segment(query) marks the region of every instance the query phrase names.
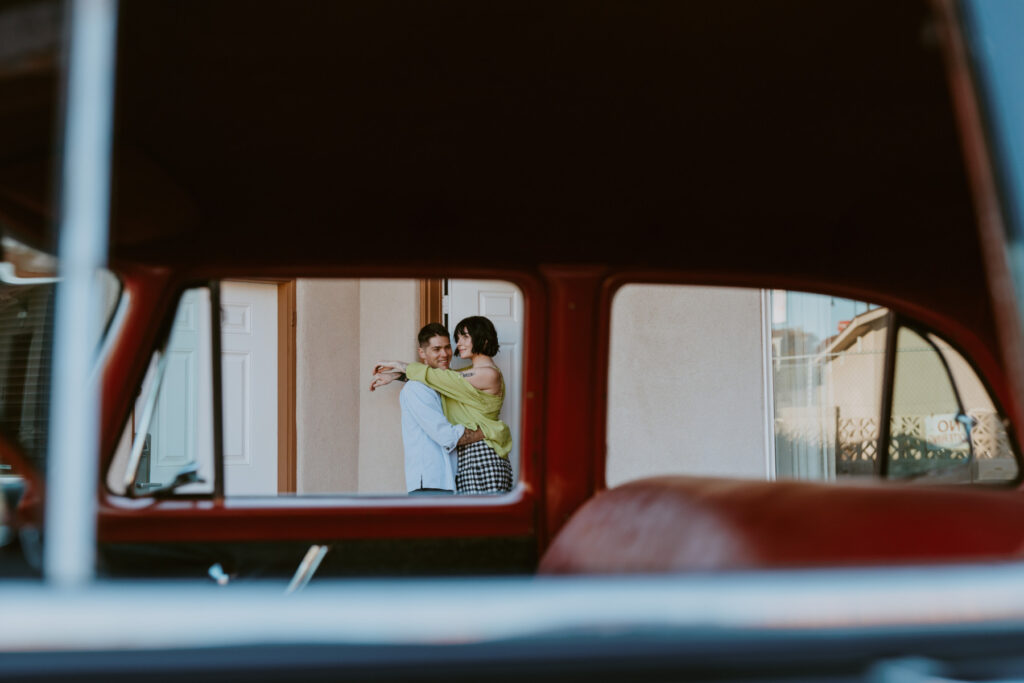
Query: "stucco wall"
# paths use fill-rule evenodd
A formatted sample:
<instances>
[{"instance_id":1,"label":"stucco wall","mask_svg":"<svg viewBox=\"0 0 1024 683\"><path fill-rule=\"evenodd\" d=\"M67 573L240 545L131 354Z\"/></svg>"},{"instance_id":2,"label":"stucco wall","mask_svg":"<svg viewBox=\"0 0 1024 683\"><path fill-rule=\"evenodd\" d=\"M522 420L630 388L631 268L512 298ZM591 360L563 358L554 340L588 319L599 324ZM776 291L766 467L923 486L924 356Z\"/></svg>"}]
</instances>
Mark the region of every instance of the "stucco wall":
<instances>
[{"instance_id":1,"label":"stucco wall","mask_svg":"<svg viewBox=\"0 0 1024 683\"><path fill-rule=\"evenodd\" d=\"M358 479L360 493L405 493L404 460L399 399L401 384L395 383L375 392L368 391L372 367L377 360L416 360L416 335L419 329L419 297L418 282L414 280L363 280L360 289L359 348L360 352L359 373L359 454Z\"/></svg>"},{"instance_id":2,"label":"stucco wall","mask_svg":"<svg viewBox=\"0 0 1024 683\"><path fill-rule=\"evenodd\" d=\"M829 414L837 407L843 417L876 418L880 413L881 390L884 372L887 328L880 325L877 329L870 329L834 359L823 366L822 373L822 386L818 402L828 407Z\"/></svg>"},{"instance_id":3,"label":"stucco wall","mask_svg":"<svg viewBox=\"0 0 1024 683\"><path fill-rule=\"evenodd\" d=\"M760 291L750 290L654 285L629 285L620 290L613 301L609 385L606 480L609 486L646 476L668 473L766 478L769 470L765 444L765 408L763 394L763 351Z\"/></svg>"},{"instance_id":4,"label":"stucco wall","mask_svg":"<svg viewBox=\"0 0 1024 683\"><path fill-rule=\"evenodd\" d=\"M297 284L296 385L298 493L405 493L404 468L398 396L401 385L396 384L372 393L368 390L373 363L378 360L414 360L419 319L418 282L414 280L299 280Z\"/></svg>"},{"instance_id":5,"label":"stucco wall","mask_svg":"<svg viewBox=\"0 0 1024 683\"><path fill-rule=\"evenodd\" d=\"M298 280L296 290L296 414L297 436L297 493L356 492L359 484L359 407L362 384L359 368L359 328L353 323L359 318L360 284L355 280Z\"/></svg>"}]
</instances>

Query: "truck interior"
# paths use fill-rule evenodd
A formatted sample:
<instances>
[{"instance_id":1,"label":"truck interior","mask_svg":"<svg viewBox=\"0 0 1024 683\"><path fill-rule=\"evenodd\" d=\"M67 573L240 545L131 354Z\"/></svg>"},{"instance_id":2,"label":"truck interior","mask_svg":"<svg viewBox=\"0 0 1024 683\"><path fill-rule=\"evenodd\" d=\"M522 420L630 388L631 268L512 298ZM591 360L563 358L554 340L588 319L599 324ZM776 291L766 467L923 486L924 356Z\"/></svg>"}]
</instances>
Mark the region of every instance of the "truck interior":
<instances>
[{"instance_id":1,"label":"truck interior","mask_svg":"<svg viewBox=\"0 0 1024 683\"><path fill-rule=\"evenodd\" d=\"M1024 620L1021 434L1024 404L1019 187L1024 180L1018 3L984 0L644 2L281 2L277 0L0 0L0 681L444 680L843 681L1020 680ZM496 321L504 351L495 357L509 385L503 418L515 424L512 491L427 498L404 494L395 386L368 392L370 367L383 358L411 360L418 325L461 316L466 305Z\"/></svg>"},{"instance_id":2,"label":"truck interior","mask_svg":"<svg viewBox=\"0 0 1024 683\"><path fill-rule=\"evenodd\" d=\"M1019 555L1021 380L1017 315L992 204L996 185L983 164L986 136L956 5L944 2L775 3L521 3L483 9L471 2L319 4L294 13L285 3L170 2L122 3L118 15L107 326L96 346L101 369L99 541L112 573L161 573L184 553L190 572L216 561L290 573L313 543L345 548L322 566L327 573L636 572L1007 559ZM208 313L222 308L232 282L261 283L277 289L277 300L342 281L366 283L358 297L400 281L415 284L412 319L424 316L430 282L495 281L510 283L522 298L517 484L511 493L482 500L412 501L399 495L296 495L316 449L297 446L265 498L234 496L220 469L230 445L212 439L206 477L140 479L130 452L149 448L134 427L187 292L202 292ZM831 481L776 481L778 466L755 481L682 468L635 478L613 470L621 444L611 425L643 419L618 402L619 357L634 358L657 380L678 380L687 344L655 350L651 343L616 356L614 339L642 338L643 330L616 323L615 302L635 288L660 286L805 293L870 303L875 315L830 338L832 359L873 330L887 340L876 368L874 430L861 436L875 455L839 463L845 447L833 437ZM5 35L21 34L0 68L0 220L7 254L54 254L62 71L61 4L5 3ZM912 335L948 376L949 419L964 426L962 444L943 449L918 432L899 432L900 350ZM27 429L25 400L6 410L3 452L30 483L16 495L27 539L40 524L42 429ZM46 343L46 299L54 273L32 270L24 255L13 267L9 314L42 315L38 339L13 334L3 343L17 361ZM957 354L984 394L997 447L986 451L969 434L976 425L948 354ZM661 423L683 463L697 447L682 413ZM962 465L953 479L913 470L899 454L913 448L928 461ZM209 412L217 415L225 365L211 363ZM734 452L699 442L706 462L726 461ZM226 343L220 324L210 324L209 355ZM357 342L381 324L370 305ZM305 366L323 375L338 365L330 356ZM358 352L362 363L383 343L374 339ZM44 386L49 368L36 365L34 381ZM284 324L279 344L296 343Z\"/></svg>"}]
</instances>

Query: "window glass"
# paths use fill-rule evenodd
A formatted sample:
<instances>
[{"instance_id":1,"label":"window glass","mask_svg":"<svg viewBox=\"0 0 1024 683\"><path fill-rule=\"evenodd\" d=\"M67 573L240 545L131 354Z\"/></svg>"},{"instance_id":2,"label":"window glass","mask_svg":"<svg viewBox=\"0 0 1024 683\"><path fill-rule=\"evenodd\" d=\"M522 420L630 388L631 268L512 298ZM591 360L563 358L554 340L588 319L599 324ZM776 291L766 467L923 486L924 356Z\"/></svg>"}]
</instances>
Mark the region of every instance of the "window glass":
<instances>
[{"instance_id":1,"label":"window glass","mask_svg":"<svg viewBox=\"0 0 1024 683\"><path fill-rule=\"evenodd\" d=\"M823 480L879 476L882 469L878 451L890 316L886 308L851 300L800 292L668 285L627 285L619 290L612 302L608 394L606 485L611 486L642 477L675 474ZM929 334L936 346L907 328L899 332L890 427L889 476L924 481L1004 481L1016 478L1017 465L1004 424L982 383L967 362L952 347ZM965 440L955 444L958 407L953 382L975 426L972 430L973 463Z\"/></svg>"},{"instance_id":2,"label":"window glass","mask_svg":"<svg viewBox=\"0 0 1024 683\"><path fill-rule=\"evenodd\" d=\"M108 471L108 484L114 491L123 492L131 485L137 495L170 486L177 476L195 469L199 481L176 487L175 492L183 494L211 493L213 489L213 462L210 303L209 289L197 288L184 291L179 303L166 347L154 355L120 445L114 466Z\"/></svg>"},{"instance_id":3,"label":"window glass","mask_svg":"<svg viewBox=\"0 0 1024 683\"><path fill-rule=\"evenodd\" d=\"M519 289L507 282L447 279L437 288L415 280L299 279L275 282L234 280L221 282L221 357L224 472L226 496L365 494L405 495L412 489L455 488L461 460L455 443L463 432L451 402L480 400L497 413L480 446L505 449L501 457L510 489L519 478L519 432L523 351L523 300ZM497 366L496 393L504 386L504 398L478 399L466 379L456 378L470 398L449 396L445 387L420 394L430 414L410 414L410 402L401 398L408 383L395 381L370 391L373 368L378 361L420 361L417 336L424 323L437 322L449 328L468 316L483 316L493 326L499 350L483 364ZM211 443L210 408L197 402L207 394L194 389L208 387L208 341L200 343L194 361L187 361L173 335L158 404L159 429L151 434L150 468L162 462L197 462L201 473L212 468L212 447L190 445ZM120 491L132 441L124 437L107 480L112 490ZM208 299L199 299L194 333L198 339L209 339ZM418 441L411 433L431 419L430 438L445 441ZM175 469L153 470L152 484L164 484ZM174 333L185 340L182 320L191 319L180 307ZM462 368L472 361L451 357L450 368ZM140 398L133 419L142 414L144 398ZM456 350L458 340L449 336L444 342ZM187 445L197 454L186 459Z\"/></svg>"},{"instance_id":4,"label":"window glass","mask_svg":"<svg viewBox=\"0 0 1024 683\"><path fill-rule=\"evenodd\" d=\"M777 476L818 479L880 473L877 446L889 319L888 310L865 303L806 293L775 291L771 292L774 417ZM937 336L929 334L927 340L908 328L898 330L890 427L889 474L893 478L968 482L1010 480L1016 478L1017 466L1003 422L981 381L965 359ZM975 424L970 437L975 452L973 461L958 413L957 393Z\"/></svg>"},{"instance_id":5,"label":"window glass","mask_svg":"<svg viewBox=\"0 0 1024 683\"><path fill-rule=\"evenodd\" d=\"M3 259L0 263L0 438L4 447L0 449L0 474L20 474L19 469L29 467L41 474L45 474L54 306L57 283L57 260L50 255L6 237L2 239ZM110 271L102 271L100 275L105 292L102 319L109 322L120 296L120 284ZM81 340L98 350L100 339Z\"/></svg>"},{"instance_id":6,"label":"window glass","mask_svg":"<svg viewBox=\"0 0 1024 683\"><path fill-rule=\"evenodd\" d=\"M1017 479L1018 467L1010 442L1005 420L996 409L986 389L963 356L941 339L929 333L928 340L932 342L943 357L953 377L962 406L971 420L970 439L974 457L970 474L973 481L1007 481Z\"/></svg>"},{"instance_id":7,"label":"window glass","mask_svg":"<svg viewBox=\"0 0 1024 683\"><path fill-rule=\"evenodd\" d=\"M889 449L889 476L898 479L937 476L956 481L970 481L970 447L959 404L950 376L936 348L911 329L901 328L897 335L897 341Z\"/></svg>"},{"instance_id":8,"label":"window glass","mask_svg":"<svg viewBox=\"0 0 1024 683\"><path fill-rule=\"evenodd\" d=\"M178 473L189 467L197 466L202 482L179 489L182 493L212 492L213 474L212 400L211 365L211 339L209 334L210 306L209 289L203 288L186 291L181 299L165 354L163 375L159 384L157 399L146 434L136 487L153 488L169 485Z\"/></svg>"},{"instance_id":9,"label":"window glass","mask_svg":"<svg viewBox=\"0 0 1024 683\"><path fill-rule=\"evenodd\" d=\"M48 398L51 368L51 354L55 284L46 281L33 284L0 284L0 383L0 428L5 438L17 446L34 468L41 472L44 470L49 402Z\"/></svg>"},{"instance_id":10,"label":"window glass","mask_svg":"<svg viewBox=\"0 0 1024 683\"><path fill-rule=\"evenodd\" d=\"M785 478L826 479L847 475L870 475L875 471L887 318L887 310L848 300L805 293L775 290L771 294L772 323L771 328L772 373L776 474Z\"/></svg>"}]
</instances>

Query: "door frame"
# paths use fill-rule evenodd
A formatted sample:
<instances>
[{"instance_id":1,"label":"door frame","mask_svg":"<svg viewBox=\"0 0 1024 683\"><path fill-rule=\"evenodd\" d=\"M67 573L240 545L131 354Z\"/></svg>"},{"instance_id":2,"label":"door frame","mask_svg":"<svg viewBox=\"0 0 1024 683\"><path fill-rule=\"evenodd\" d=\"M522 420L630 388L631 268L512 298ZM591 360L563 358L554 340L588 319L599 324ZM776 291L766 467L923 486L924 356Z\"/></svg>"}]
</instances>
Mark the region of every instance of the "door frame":
<instances>
[{"instance_id":1,"label":"door frame","mask_svg":"<svg viewBox=\"0 0 1024 683\"><path fill-rule=\"evenodd\" d=\"M432 278L419 280L420 328L432 322L445 323L443 319L443 299L446 280L439 278Z\"/></svg>"},{"instance_id":2,"label":"door frame","mask_svg":"<svg viewBox=\"0 0 1024 683\"><path fill-rule=\"evenodd\" d=\"M296 280L290 279L277 281L278 319L278 466L278 493L297 493L297 438L296 415Z\"/></svg>"}]
</instances>

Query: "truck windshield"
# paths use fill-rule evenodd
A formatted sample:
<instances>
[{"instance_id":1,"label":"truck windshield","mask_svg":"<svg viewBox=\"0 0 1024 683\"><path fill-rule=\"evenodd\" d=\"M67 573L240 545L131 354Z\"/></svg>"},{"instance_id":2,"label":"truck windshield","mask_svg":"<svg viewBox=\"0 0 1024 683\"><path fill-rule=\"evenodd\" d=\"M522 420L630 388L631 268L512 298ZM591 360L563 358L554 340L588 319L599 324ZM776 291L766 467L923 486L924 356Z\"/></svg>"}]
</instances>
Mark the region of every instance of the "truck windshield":
<instances>
[{"instance_id":1,"label":"truck windshield","mask_svg":"<svg viewBox=\"0 0 1024 683\"><path fill-rule=\"evenodd\" d=\"M0 474L22 474L21 469L27 465L41 475L45 472L51 370L54 303L57 279L57 260L50 255L22 244L8 237L3 237L3 259L0 263L0 439L5 447L0 449ZM120 283L112 273L104 270L104 320L109 322L120 296ZM100 339L82 341L98 348Z\"/></svg>"}]
</instances>

